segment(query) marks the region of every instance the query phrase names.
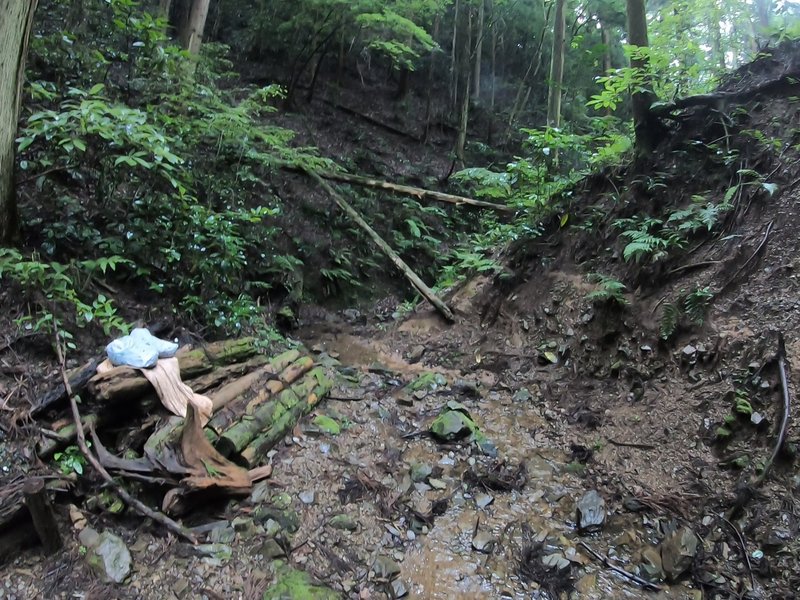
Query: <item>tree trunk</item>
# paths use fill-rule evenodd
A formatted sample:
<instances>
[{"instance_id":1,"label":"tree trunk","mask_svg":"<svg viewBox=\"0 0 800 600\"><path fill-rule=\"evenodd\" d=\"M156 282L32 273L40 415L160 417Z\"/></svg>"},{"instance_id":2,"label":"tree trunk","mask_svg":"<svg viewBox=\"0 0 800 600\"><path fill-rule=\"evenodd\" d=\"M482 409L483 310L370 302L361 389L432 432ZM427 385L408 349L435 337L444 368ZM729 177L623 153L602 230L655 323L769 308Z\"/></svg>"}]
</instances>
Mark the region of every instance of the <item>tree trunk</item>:
<instances>
[{"instance_id":1,"label":"tree trunk","mask_svg":"<svg viewBox=\"0 0 800 600\"><path fill-rule=\"evenodd\" d=\"M460 4L459 0L455 0L453 26L453 33L451 46L450 75L450 100L454 111L458 106L458 89L459 71L457 46L460 10Z\"/></svg>"},{"instance_id":2,"label":"tree trunk","mask_svg":"<svg viewBox=\"0 0 800 600\"><path fill-rule=\"evenodd\" d=\"M608 27L601 23L600 32L603 46L602 69L602 73L605 77L612 68L611 51L611 36Z\"/></svg>"},{"instance_id":3,"label":"tree trunk","mask_svg":"<svg viewBox=\"0 0 800 600\"><path fill-rule=\"evenodd\" d=\"M656 145L658 126L650 112L650 107L654 100L654 94L648 89L632 93L632 106L635 134L636 153L640 158L649 154ZM649 46L648 39L645 0L627 0L627 14L628 36L629 43L634 46L645 47ZM646 60L637 59L631 61L632 67L639 69L646 70L648 66Z\"/></svg>"},{"instance_id":4,"label":"tree trunk","mask_svg":"<svg viewBox=\"0 0 800 600\"><path fill-rule=\"evenodd\" d=\"M459 63L460 66L459 71L463 78L463 85L459 86L461 93L459 108L459 116L457 137L454 151L458 161L463 165L465 161L465 148L469 118L470 98L472 67L470 63L470 58L472 43L472 14L468 9L464 11L466 16L462 19L466 22L463 31L464 41L462 47Z\"/></svg>"},{"instance_id":5,"label":"tree trunk","mask_svg":"<svg viewBox=\"0 0 800 600\"><path fill-rule=\"evenodd\" d=\"M481 92L481 68L483 45L485 18L485 11L484 0L478 0L478 8L476 33L477 37L475 51L473 83L473 98L478 102Z\"/></svg>"},{"instance_id":6,"label":"tree trunk","mask_svg":"<svg viewBox=\"0 0 800 600\"><path fill-rule=\"evenodd\" d=\"M772 0L755 0L756 20L763 36L763 30L766 30L770 26L772 7Z\"/></svg>"},{"instance_id":7,"label":"tree trunk","mask_svg":"<svg viewBox=\"0 0 800 600\"><path fill-rule=\"evenodd\" d=\"M202 42L205 25L209 9L210 0L193 0L185 31L182 31L179 37L182 45L191 55L195 55L199 54Z\"/></svg>"},{"instance_id":8,"label":"tree trunk","mask_svg":"<svg viewBox=\"0 0 800 600\"><path fill-rule=\"evenodd\" d=\"M491 85L490 108L493 113L495 107L496 93L497 63L497 46L498 40L497 31L499 24L498 20L494 16L494 12L495 8L492 0L489 0L492 19L491 55Z\"/></svg>"},{"instance_id":9,"label":"tree trunk","mask_svg":"<svg viewBox=\"0 0 800 600\"><path fill-rule=\"evenodd\" d=\"M561 115L561 89L563 81L564 63L565 30L566 24L564 10L564 0L557 0L555 10L554 32L548 95L548 102L547 123L549 127L559 128Z\"/></svg>"},{"instance_id":10,"label":"tree trunk","mask_svg":"<svg viewBox=\"0 0 800 600\"><path fill-rule=\"evenodd\" d=\"M169 18L170 11L172 3L172 0L160 0L159 2L158 17Z\"/></svg>"},{"instance_id":11,"label":"tree trunk","mask_svg":"<svg viewBox=\"0 0 800 600\"><path fill-rule=\"evenodd\" d=\"M25 57L33 19L38 0L0 0L0 70L0 244L6 244L18 239L18 218L16 205L14 172L15 164L15 142L17 129L24 72Z\"/></svg>"}]
</instances>

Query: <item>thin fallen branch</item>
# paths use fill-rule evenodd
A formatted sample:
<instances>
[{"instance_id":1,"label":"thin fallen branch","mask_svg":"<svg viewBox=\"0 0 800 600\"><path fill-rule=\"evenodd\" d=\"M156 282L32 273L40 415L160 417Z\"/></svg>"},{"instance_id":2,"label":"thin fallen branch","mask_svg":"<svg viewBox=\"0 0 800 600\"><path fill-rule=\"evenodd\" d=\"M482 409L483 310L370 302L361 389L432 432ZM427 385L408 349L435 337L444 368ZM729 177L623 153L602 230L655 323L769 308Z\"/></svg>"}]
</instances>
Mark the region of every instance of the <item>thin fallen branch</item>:
<instances>
[{"instance_id":1,"label":"thin fallen branch","mask_svg":"<svg viewBox=\"0 0 800 600\"><path fill-rule=\"evenodd\" d=\"M766 463L760 476L754 481L753 486L760 486L766 478L785 441L787 433L790 411L790 404L789 387L785 364L785 341L782 331L779 335L778 350L777 358L783 396L782 419L777 440L772 453L769 459Z\"/></svg>"},{"instance_id":2,"label":"thin fallen branch","mask_svg":"<svg viewBox=\"0 0 800 600\"><path fill-rule=\"evenodd\" d=\"M152 510L128 492L122 485L115 481L88 448L83 430L81 416L78 408L76 396L73 392L66 370L64 355L56 329L55 346L59 362L62 381L70 404L71 410L77 433L76 438L82 454L91 465L114 490L124 502L132 507L141 514L160 524L177 535L194 544L198 541L195 535L178 523L162 513Z\"/></svg>"},{"instance_id":3,"label":"thin fallen branch","mask_svg":"<svg viewBox=\"0 0 800 600\"><path fill-rule=\"evenodd\" d=\"M317 182L334 200L339 207L370 236L373 241L405 276L414 288L440 312L448 321L453 322L455 318L451 310L411 269L402 259L361 216L354 208L322 178L320 174L313 170L307 169L306 174Z\"/></svg>"},{"instance_id":4,"label":"thin fallen branch","mask_svg":"<svg viewBox=\"0 0 800 600\"><path fill-rule=\"evenodd\" d=\"M612 563L605 557L596 552L583 541L579 541L578 545L583 548L592 556L603 564L607 568L642 586L643 588L655 591L662 591L662 587L637 576Z\"/></svg>"},{"instance_id":5,"label":"thin fallen branch","mask_svg":"<svg viewBox=\"0 0 800 600\"><path fill-rule=\"evenodd\" d=\"M741 273L761 251L766 243L773 227L774 221L770 221L767 226L766 231L762 240L752 254L730 279L725 283L717 294L720 295L736 280Z\"/></svg>"},{"instance_id":6,"label":"thin fallen branch","mask_svg":"<svg viewBox=\"0 0 800 600\"><path fill-rule=\"evenodd\" d=\"M753 590L757 589L756 588L752 567L745 540L743 535L737 527L733 523L723 516L719 518L732 530L736 537L743 555L751 584Z\"/></svg>"},{"instance_id":7,"label":"thin fallen branch","mask_svg":"<svg viewBox=\"0 0 800 600\"><path fill-rule=\"evenodd\" d=\"M644 450L653 450L657 447L649 444L626 442L619 441L612 439L606 440L611 444L618 447L623 447L639 449Z\"/></svg>"},{"instance_id":8,"label":"thin fallen branch","mask_svg":"<svg viewBox=\"0 0 800 600\"><path fill-rule=\"evenodd\" d=\"M427 199L453 204L459 206L463 205L507 213L512 213L516 211L514 207L474 199L467 197L429 190L422 188L394 183L367 177L338 172L318 172L321 178L369 187L381 189L414 197L420 200Z\"/></svg>"}]
</instances>

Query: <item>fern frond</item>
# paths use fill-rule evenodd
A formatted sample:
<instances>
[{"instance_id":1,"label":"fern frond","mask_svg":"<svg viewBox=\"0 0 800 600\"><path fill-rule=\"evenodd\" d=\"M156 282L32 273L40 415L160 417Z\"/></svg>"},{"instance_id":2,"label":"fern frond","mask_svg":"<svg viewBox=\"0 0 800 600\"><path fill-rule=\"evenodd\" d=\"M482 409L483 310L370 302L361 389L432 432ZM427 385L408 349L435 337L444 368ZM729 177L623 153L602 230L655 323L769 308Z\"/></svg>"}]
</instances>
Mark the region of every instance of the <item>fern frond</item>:
<instances>
[{"instance_id":1,"label":"fern frond","mask_svg":"<svg viewBox=\"0 0 800 600\"><path fill-rule=\"evenodd\" d=\"M675 332L679 323L681 314L681 310L679 306L673 303L668 303L664 305L660 322L660 337L665 340L668 340Z\"/></svg>"}]
</instances>

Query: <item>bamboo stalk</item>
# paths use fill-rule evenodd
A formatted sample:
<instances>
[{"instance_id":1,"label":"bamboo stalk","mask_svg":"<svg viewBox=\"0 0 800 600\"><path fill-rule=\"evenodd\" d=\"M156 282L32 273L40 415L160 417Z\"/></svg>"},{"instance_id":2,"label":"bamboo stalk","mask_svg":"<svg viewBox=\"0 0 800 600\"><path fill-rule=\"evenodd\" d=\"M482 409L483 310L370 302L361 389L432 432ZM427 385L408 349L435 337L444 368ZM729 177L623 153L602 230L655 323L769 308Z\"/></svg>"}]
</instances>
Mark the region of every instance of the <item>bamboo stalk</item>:
<instances>
[{"instance_id":1,"label":"bamboo stalk","mask_svg":"<svg viewBox=\"0 0 800 600\"><path fill-rule=\"evenodd\" d=\"M456 321L450 309L416 274L402 259L359 214L343 197L339 194L315 171L308 168L305 172L321 186L334 200L339 207L372 238L374 242L405 276L414 288L425 298L450 322Z\"/></svg>"}]
</instances>

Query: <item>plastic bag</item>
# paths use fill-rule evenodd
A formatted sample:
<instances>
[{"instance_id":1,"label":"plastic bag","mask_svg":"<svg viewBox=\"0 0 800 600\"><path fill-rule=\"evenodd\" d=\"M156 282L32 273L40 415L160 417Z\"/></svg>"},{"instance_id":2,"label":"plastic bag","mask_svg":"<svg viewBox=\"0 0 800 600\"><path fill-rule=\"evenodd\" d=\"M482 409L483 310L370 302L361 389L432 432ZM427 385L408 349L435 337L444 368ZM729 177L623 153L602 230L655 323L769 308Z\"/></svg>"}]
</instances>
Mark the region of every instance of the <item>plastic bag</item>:
<instances>
[{"instance_id":1,"label":"plastic bag","mask_svg":"<svg viewBox=\"0 0 800 600\"><path fill-rule=\"evenodd\" d=\"M123 365L138 368L152 368L157 362L159 358L165 358L174 356L178 349L178 344L154 337L146 328L136 328L129 335L114 340L106 346L106 352L111 363L117 366Z\"/></svg>"}]
</instances>

